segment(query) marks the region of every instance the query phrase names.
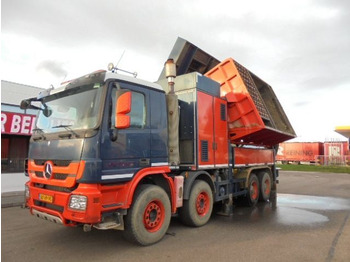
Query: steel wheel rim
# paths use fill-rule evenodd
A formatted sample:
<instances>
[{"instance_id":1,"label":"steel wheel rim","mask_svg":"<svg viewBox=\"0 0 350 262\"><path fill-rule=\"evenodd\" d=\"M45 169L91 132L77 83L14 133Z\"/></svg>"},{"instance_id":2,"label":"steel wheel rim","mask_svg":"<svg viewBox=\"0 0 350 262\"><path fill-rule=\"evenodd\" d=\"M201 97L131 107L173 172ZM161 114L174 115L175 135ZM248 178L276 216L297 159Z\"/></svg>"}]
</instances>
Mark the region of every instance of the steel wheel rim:
<instances>
[{"instance_id":1,"label":"steel wheel rim","mask_svg":"<svg viewBox=\"0 0 350 262\"><path fill-rule=\"evenodd\" d=\"M256 200L258 197L258 185L256 181L253 181L250 186L250 195L252 200Z\"/></svg>"},{"instance_id":2,"label":"steel wheel rim","mask_svg":"<svg viewBox=\"0 0 350 262\"><path fill-rule=\"evenodd\" d=\"M270 193L270 183L269 179L265 179L264 183L263 184L264 186L263 191L265 195L269 195Z\"/></svg>"},{"instance_id":3,"label":"steel wheel rim","mask_svg":"<svg viewBox=\"0 0 350 262\"><path fill-rule=\"evenodd\" d=\"M165 218L165 211L164 206L161 201L155 200L153 200L153 201L149 203L145 209L143 221L145 227L147 231L151 232L155 232L159 230L162 226L164 222Z\"/></svg>"},{"instance_id":4,"label":"steel wheel rim","mask_svg":"<svg viewBox=\"0 0 350 262\"><path fill-rule=\"evenodd\" d=\"M208 213L210 204L210 200L209 196L206 192L202 192L197 196L196 203L196 208L197 214L201 216L205 216Z\"/></svg>"}]
</instances>

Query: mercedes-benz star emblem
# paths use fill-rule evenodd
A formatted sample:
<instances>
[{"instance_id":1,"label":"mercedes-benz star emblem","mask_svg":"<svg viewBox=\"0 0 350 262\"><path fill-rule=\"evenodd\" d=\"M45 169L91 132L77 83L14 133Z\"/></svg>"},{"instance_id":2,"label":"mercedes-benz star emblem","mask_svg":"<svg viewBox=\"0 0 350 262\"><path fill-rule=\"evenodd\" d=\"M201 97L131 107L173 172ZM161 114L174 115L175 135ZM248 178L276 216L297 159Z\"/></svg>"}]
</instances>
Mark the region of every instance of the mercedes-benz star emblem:
<instances>
[{"instance_id":1,"label":"mercedes-benz star emblem","mask_svg":"<svg viewBox=\"0 0 350 262\"><path fill-rule=\"evenodd\" d=\"M44 176L46 179L50 179L52 175L52 164L50 162L46 162L44 168L45 168L44 172Z\"/></svg>"}]
</instances>

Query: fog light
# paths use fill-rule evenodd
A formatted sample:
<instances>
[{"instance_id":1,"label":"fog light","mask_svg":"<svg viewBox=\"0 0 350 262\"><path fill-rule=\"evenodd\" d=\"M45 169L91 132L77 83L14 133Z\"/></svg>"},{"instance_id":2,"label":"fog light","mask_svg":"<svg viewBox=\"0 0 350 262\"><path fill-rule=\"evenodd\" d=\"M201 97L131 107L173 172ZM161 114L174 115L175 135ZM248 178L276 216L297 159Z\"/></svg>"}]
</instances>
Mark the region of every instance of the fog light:
<instances>
[{"instance_id":1,"label":"fog light","mask_svg":"<svg viewBox=\"0 0 350 262\"><path fill-rule=\"evenodd\" d=\"M30 198L30 190L28 185L25 185L25 196L27 199Z\"/></svg>"},{"instance_id":2,"label":"fog light","mask_svg":"<svg viewBox=\"0 0 350 262\"><path fill-rule=\"evenodd\" d=\"M87 198L86 196L78 195L71 195L70 198L69 204L69 208L72 209L81 211L85 211L87 206Z\"/></svg>"}]
</instances>

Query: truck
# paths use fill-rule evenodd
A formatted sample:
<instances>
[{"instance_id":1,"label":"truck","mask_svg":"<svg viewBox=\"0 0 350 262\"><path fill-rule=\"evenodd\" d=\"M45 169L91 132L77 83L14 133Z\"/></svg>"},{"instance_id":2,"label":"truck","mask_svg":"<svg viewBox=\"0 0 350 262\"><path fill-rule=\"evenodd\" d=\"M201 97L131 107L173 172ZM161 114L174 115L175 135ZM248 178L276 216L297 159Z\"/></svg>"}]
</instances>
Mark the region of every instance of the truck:
<instances>
[{"instance_id":1,"label":"truck","mask_svg":"<svg viewBox=\"0 0 350 262\"><path fill-rule=\"evenodd\" d=\"M279 144L279 148L276 157L276 161L285 164L291 163L298 164L305 164L328 165L349 165L349 143L346 141L327 141L323 142L284 142Z\"/></svg>"},{"instance_id":2,"label":"truck","mask_svg":"<svg viewBox=\"0 0 350 262\"><path fill-rule=\"evenodd\" d=\"M35 108L39 111L31 140L25 172L29 179L25 186L26 205L34 216L69 227L81 226L86 232L96 229L105 230L109 229L122 230L125 239L140 245L151 245L161 240L166 233L172 216L177 216L186 225L193 227L204 226L209 220L213 211L214 203L218 205L218 212L229 216L237 202L242 201L251 206L275 196L278 173L275 163L276 144L294 137L295 133L276 96L269 85L231 58L221 62L186 40L178 37L158 81L154 83L118 73L119 69L111 64L108 70L101 70L67 82L57 89L53 89L21 102L21 108Z\"/></svg>"},{"instance_id":3,"label":"truck","mask_svg":"<svg viewBox=\"0 0 350 262\"><path fill-rule=\"evenodd\" d=\"M276 160L282 162L282 164L293 163L299 164L303 163L314 164L319 164L319 156L322 156L324 153L324 146L322 142L287 142L283 143L280 143L276 158Z\"/></svg>"}]
</instances>

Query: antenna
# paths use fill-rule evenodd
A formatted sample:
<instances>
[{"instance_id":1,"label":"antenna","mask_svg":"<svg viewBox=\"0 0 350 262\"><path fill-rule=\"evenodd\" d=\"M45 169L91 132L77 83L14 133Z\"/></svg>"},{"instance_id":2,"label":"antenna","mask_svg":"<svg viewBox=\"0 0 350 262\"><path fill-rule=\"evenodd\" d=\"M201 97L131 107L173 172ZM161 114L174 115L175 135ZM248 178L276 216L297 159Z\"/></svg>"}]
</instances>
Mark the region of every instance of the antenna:
<instances>
[{"instance_id":1,"label":"antenna","mask_svg":"<svg viewBox=\"0 0 350 262\"><path fill-rule=\"evenodd\" d=\"M115 67L117 68L125 53L125 49L124 48L123 52L120 57Z\"/></svg>"},{"instance_id":2,"label":"antenna","mask_svg":"<svg viewBox=\"0 0 350 262\"><path fill-rule=\"evenodd\" d=\"M133 77L137 78L137 72L132 72L128 71L118 68L118 66L123 57L125 53L125 48L117 63L115 67L113 63L109 63L108 66L108 70L112 72L113 73L117 73L117 71L119 71L133 75Z\"/></svg>"}]
</instances>

